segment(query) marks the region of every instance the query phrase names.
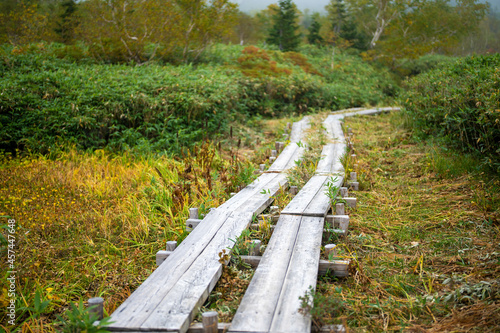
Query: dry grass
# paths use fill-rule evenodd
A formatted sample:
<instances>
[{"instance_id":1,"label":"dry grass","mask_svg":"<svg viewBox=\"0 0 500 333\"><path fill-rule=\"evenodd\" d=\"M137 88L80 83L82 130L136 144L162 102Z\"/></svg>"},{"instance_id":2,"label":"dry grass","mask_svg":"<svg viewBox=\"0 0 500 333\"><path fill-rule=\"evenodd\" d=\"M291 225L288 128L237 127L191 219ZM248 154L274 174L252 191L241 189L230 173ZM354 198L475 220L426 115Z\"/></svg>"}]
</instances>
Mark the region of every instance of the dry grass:
<instances>
[{"instance_id":1,"label":"dry grass","mask_svg":"<svg viewBox=\"0 0 500 333\"><path fill-rule=\"evenodd\" d=\"M499 215L500 207L499 179L491 175L467 172L466 157L456 158L426 144L413 141L410 133L402 127L402 120L398 114L371 117L359 117L347 119L346 123L353 128L361 191L357 192L358 208L351 216L350 234L343 245L352 254L354 261L350 278L338 281L323 281L318 288L326 295L342 298L343 310L338 322L345 318L352 332L392 331L498 332L500 328L498 306L500 299L500 245L497 240L500 233ZM325 318L325 322L332 322L334 318Z\"/></svg>"},{"instance_id":2,"label":"dry grass","mask_svg":"<svg viewBox=\"0 0 500 333\"><path fill-rule=\"evenodd\" d=\"M186 236L184 223L190 207L199 207L202 215L210 208L219 206L237 186L245 185L253 179L255 166L243 158L235 145L227 151L203 142L192 152L176 160L163 156L133 156L126 153L114 154L102 151L84 153L71 150L48 158L43 156L30 156L15 158L5 155L0 158L0 215L13 217L17 223L16 263L17 275L17 325L25 332L53 331L55 316L64 312L71 303L97 296L105 297L105 311L111 314L155 268L154 255L169 240L181 241ZM6 307L8 300L6 279L2 279L0 298L0 324L6 323ZM42 299L51 302L42 314L32 310L36 290L40 292ZM0 264L3 272L7 270L7 263L3 259ZM0 224L6 224L8 218L3 218Z\"/></svg>"}]
</instances>

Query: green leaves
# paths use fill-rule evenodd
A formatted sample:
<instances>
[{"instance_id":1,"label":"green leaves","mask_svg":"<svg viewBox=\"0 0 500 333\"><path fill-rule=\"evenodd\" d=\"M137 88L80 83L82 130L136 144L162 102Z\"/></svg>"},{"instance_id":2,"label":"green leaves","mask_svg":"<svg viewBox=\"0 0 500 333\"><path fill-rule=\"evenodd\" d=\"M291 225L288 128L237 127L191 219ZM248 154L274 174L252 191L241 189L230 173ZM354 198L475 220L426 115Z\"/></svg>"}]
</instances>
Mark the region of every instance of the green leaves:
<instances>
[{"instance_id":1,"label":"green leaves","mask_svg":"<svg viewBox=\"0 0 500 333\"><path fill-rule=\"evenodd\" d=\"M338 180L337 176L333 177L331 177L329 181L325 184L326 188L324 192L327 197L329 198L332 209L335 210L335 205L337 202L337 198L340 187L336 184Z\"/></svg>"},{"instance_id":2,"label":"green leaves","mask_svg":"<svg viewBox=\"0 0 500 333\"><path fill-rule=\"evenodd\" d=\"M442 138L450 145L460 150L476 153L480 162L493 168L496 172L500 172L500 156L497 151L500 140L500 99L499 91L500 87L500 73L498 69L500 65L500 54L488 56L476 56L461 59L450 65L439 68L415 78L408 82L408 91L401 95L400 99L410 126L414 127L420 135L432 135Z\"/></svg>"},{"instance_id":3,"label":"green leaves","mask_svg":"<svg viewBox=\"0 0 500 333\"><path fill-rule=\"evenodd\" d=\"M71 146L84 150L91 149L131 150L136 153L151 152L177 153L206 138L213 138L226 132L229 122L237 120L245 121L255 115L276 116L305 113L320 108L334 109L377 103L394 91L387 73L380 73L357 57L338 54L339 70L330 71L328 50L315 50L309 55L266 51L256 48L228 47L223 50L222 59L227 65L214 64L193 66L189 65L176 66L166 65L131 66L78 63L54 57L61 46L51 44L45 51L39 50L14 56L7 48L4 57L0 59L0 148L11 152L17 148L44 154ZM235 53L241 54L237 64Z\"/></svg>"},{"instance_id":4,"label":"green leaves","mask_svg":"<svg viewBox=\"0 0 500 333\"><path fill-rule=\"evenodd\" d=\"M279 8L273 17L274 24L270 32L267 41L269 43L278 46L281 51L292 51L296 50L300 43L300 36L297 32L298 28L296 21L297 17L297 9L294 3L290 0L278 0Z\"/></svg>"},{"instance_id":5,"label":"green leaves","mask_svg":"<svg viewBox=\"0 0 500 333\"><path fill-rule=\"evenodd\" d=\"M77 333L81 332L94 333L100 333L109 332L104 327L112 323L109 317L100 320L98 324L94 325L98 319L96 314L92 313L86 308L81 299L78 304L70 303L70 308L65 314L66 319L58 315L57 317L62 327L62 332L67 333Z\"/></svg>"}]
</instances>

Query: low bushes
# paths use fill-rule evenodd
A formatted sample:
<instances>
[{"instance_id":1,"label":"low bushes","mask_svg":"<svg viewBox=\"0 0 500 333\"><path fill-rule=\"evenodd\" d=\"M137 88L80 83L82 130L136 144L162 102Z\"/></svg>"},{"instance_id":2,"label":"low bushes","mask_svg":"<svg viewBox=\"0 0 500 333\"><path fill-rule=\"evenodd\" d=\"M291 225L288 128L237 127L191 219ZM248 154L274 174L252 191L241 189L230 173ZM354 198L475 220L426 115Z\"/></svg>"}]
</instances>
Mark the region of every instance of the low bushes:
<instances>
[{"instance_id":1,"label":"low bushes","mask_svg":"<svg viewBox=\"0 0 500 333\"><path fill-rule=\"evenodd\" d=\"M463 151L474 152L478 154L480 162L493 168L496 172L500 172L500 54L485 56L475 56L461 59L450 65L437 69L416 77L407 82L407 90L399 97L410 126L414 127L418 134L443 138L448 144Z\"/></svg>"},{"instance_id":2,"label":"low bushes","mask_svg":"<svg viewBox=\"0 0 500 333\"><path fill-rule=\"evenodd\" d=\"M218 46L204 56L212 62L178 66L150 63L143 66L99 64L84 56L84 52L76 59L70 51L66 58L60 45L36 44L22 49L4 46L0 59L0 150L26 149L43 153L70 145L82 149L108 148L114 150L160 151L177 152L205 138L214 138L228 130L228 124L233 121L244 121L255 115L288 115L307 112L311 109L328 108L333 109L376 104L393 95L396 89L387 73L378 71L354 56L341 55L333 68L326 50L316 50L313 55L307 55L264 50L256 47Z\"/></svg>"}]
</instances>

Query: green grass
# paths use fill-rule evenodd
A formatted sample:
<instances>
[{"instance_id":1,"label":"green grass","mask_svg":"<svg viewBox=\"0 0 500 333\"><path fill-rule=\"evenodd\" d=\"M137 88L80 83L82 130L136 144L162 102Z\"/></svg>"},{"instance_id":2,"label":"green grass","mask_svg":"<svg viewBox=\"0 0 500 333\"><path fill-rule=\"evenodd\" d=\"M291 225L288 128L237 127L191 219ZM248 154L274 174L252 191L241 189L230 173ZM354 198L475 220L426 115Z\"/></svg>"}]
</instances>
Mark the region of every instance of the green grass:
<instances>
[{"instance_id":1,"label":"green grass","mask_svg":"<svg viewBox=\"0 0 500 333\"><path fill-rule=\"evenodd\" d=\"M343 305L340 315L336 317L325 315L319 318L321 323L344 323L354 332L393 331L456 331L495 332L500 326L498 307L500 296L499 264L500 260L500 246L498 242L500 231L499 178L479 171L469 157L439 148L431 143L414 141L410 132L403 126L404 120L400 114L394 113L389 115L350 118L345 121L354 130L354 145L358 160L358 174L361 190L356 193L359 207L351 214L350 233L342 245L351 253L353 262L350 277L334 281L326 279L319 283L318 288L322 295L340 299Z\"/></svg>"},{"instance_id":2,"label":"green grass","mask_svg":"<svg viewBox=\"0 0 500 333\"><path fill-rule=\"evenodd\" d=\"M155 269L155 253L164 247L167 240L181 241L186 237L185 224L189 207L200 207L200 214L206 214L209 208L221 205L238 186L244 186L254 180L256 166L250 159L263 163L257 156L244 156L243 149L248 151L248 147L227 143L221 147L206 142L200 144L190 153L176 160L166 156L152 155L137 156L122 152L112 154L101 150L86 153L76 150L54 153L49 157L35 154L13 157L9 154L1 155L0 174L0 225L7 224L7 215L15 219L17 230L16 247L17 291L16 306L18 310L15 328L26 331L52 332L61 328L56 325L56 316L70 309L71 304L97 296L104 297L106 314L112 313ZM50 304L34 317L34 312L28 309L33 307L37 295ZM0 304L4 310L9 300L5 286L2 282ZM275 137L269 133L263 138L267 147L274 145ZM6 324L6 311L0 313L0 325ZM0 262L2 272L7 272L7 262ZM7 254L2 243L1 255ZM14 328L8 325L3 327L8 331ZM261 125L261 129L267 129L266 125Z\"/></svg>"}]
</instances>

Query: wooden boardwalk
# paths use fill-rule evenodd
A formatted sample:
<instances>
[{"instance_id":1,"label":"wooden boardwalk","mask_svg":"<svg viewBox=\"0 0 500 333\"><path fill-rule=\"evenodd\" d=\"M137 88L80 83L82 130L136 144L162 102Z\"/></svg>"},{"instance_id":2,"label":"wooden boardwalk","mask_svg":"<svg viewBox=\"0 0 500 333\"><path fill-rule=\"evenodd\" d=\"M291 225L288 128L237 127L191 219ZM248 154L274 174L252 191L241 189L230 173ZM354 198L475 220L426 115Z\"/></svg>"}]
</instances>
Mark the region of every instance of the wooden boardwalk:
<instances>
[{"instance_id":1,"label":"wooden boardwalk","mask_svg":"<svg viewBox=\"0 0 500 333\"><path fill-rule=\"evenodd\" d=\"M303 151L296 143L304 137L304 131L307 127L308 119L304 119L293 125L289 147L297 146L297 149L285 149L280 156L277 167L273 164L270 169L274 167L275 172L262 174L259 178L239 192L218 208L211 211L180 245L111 316L112 324L107 328L111 331L149 331L186 332L198 309L205 301L222 273L222 266L218 258L222 249L232 248L235 239L249 226L254 215L259 214L269 206L279 189L288 185L286 175L278 170L284 171L294 165L294 161L301 158Z\"/></svg>"},{"instance_id":2,"label":"wooden boardwalk","mask_svg":"<svg viewBox=\"0 0 500 333\"><path fill-rule=\"evenodd\" d=\"M344 173L340 158L345 152L342 130L339 122L330 117L324 123L328 138L335 143L324 146L322 153L322 157L316 169L316 173L282 211L278 222L263 256L231 324L229 332L243 332L262 333L266 332L281 333L311 332L311 318L298 312L301 306L300 297L304 296L311 288L315 289L320 261L320 256L325 218L331 206L330 199L325 193L326 183L331 181L338 189L343 185ZM335 138L334 134L338 134L340 138Z\"/></svg>"},{"instance_id":3,"label":"wooden boardwalk","mask_svg":"<svg viewBox=\"0 0 500 333\"><path fill-rule=\"evenodd\" d=\"M112 314L109 330L121 332L178 332L197 331L190 327L192 320L209 295L222 273L222 265L219 261L219 254L222 249L232 248L235 239L251 224L253 217L263 212L272 202L272 196L288 184L284 171L294 166L304 153L304 146L300 144L309 120L305 118L299 122L293 124L289 145L285 148L266 172L219 207L212 210L186 238L133 294ZM232 323L221 326L231 332L286 332L290 333L311 332L311 319L299 313L300 304L299 297L304 296L310 287L315 288L318 270L326 262L319 260L325 219L344 221L344 216L327 216L330 206L330 200L325 193L325 184L334 180L334 185L339 188L344 181L344 172L340 159L347 149L340 122L343 117L358 114L371 114L386 111L380 110L359 110L331 115L323 122L326 132L332 143L325 145L315 174L304 187L282 211L264 255L258 259L259 264ZM346 269L346 261L333 264Z\"/></svg>"}]
</instances>

